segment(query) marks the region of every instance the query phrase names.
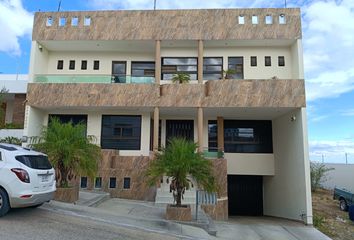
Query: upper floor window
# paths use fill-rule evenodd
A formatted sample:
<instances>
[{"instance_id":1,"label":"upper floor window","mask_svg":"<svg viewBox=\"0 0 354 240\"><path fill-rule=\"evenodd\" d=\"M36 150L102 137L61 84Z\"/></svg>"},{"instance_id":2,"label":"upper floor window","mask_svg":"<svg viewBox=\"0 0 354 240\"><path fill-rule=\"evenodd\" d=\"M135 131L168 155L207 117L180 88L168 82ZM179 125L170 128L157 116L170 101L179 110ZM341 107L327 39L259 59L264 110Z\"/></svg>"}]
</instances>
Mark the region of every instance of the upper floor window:
<instances>
[{"instance_id":1,"label":"upper floor window","mask_svg":"<svg viewBox=\"0 0 354 240\"><path fill-rule=\"evenodd\" d=\"M239 15L238 18L238 23L241 24L245 24L245 19L244 15Z\"/></svg>"},{"instance_id":2,"label":"upper floor window","mask_svg":"<svg viewBox=\"0 0 354 240\"><path fill-rule=\"evenodd\" d=\"M47 26L52 26L53 24L53 17L49 16L48 18L47 16L46 25Z\"/></svg>"},{"instance_id":3,"label":"upper floor window","mask_svg":"<svg viewBox=\"0 0 354 240\"><path fill-rule=\"evenodd\" d=\"M251 56L250 66L251 65L253 67L257 66L257 57L255 56Z\"/></svg>"},{"instance_id":4,"label":"upper floor window","mask_svg":"<svg viewBox=\"0 0 354 240\"><path fill-rule=\"evenodd\" d=\"M203 60L203 79L208 80L215 80L222 79L223 69L223 58L221 57L205 57Z\"/></svg>"},{"instance_id":5,"label":"upper floor window","mask_svg":"<svg viewBox=\"0 0 354 240\"><path fill-rule=\"evenodd\" d=\"M197 78L197 58L195 57L164 57L166 58L162 58L162 80L171 80L175 74L180 73L184 73L189 74L191 80L196 80Z\"/></svg>"},{"instance_id":6,"label":"upper floor window","mask_svg":"<svg viewBox=\"0 0 354 240\"><path fill-rule=\"evenodd\" d=\"M271 57L269 56L265 56L265 66L271 66Z\"/></svg>"},{"instance_id":7,"label":"upper floor window","mask_svg":"<svg viewBox=\"0 0 354 240\"><path fill-rule=\"evenodd\" d=\"M59 26L65 26L66 24L66 18L64 17L60 17L59 20Z\"/></svg>"},{"instance_id":8,"label":"upper floor window","mask_svg":"<svg viewBox=\"0 0 354 240\"><path fill-rule=\"evenodd\" d=\"M278 66L285 66L285 57L283 56L278 56Z\"/></svg>"},{"instance_id":9,"label":"upper floor window","mask_svg":"<svg viewBox=\"0 0 354 240\"><path fill-rule=\"evenodd\" d=\"M100 64L101 63L97 60L95 60L93 66L93 70L99 70Z\"/></svg>"},{"instance_id":10,"label":"upper floor window","mask_svg":"<svg viewBox=\"0 0 354 240\"><path fill-rule=\"evenodd\" d=\"M229 57L228 60L228 69L234 71L232 72L234 73L230 74L229 78L236 79L242 79L244 78L243 73L243 57Z\"/></svg>"},{"instance_id":11,"label":"upper floor window","mask_svg":"<svg viewBox=\"0 0 354 240\"><path fill-rule=\"evenodd\" d=\"M131 75L134 77L145 77L143 76L154 77L155 75L155 62L132 62L131 69Z\"/></svg>"},{"instance_id":12,"label":"upper floor window","mask_svg":"<svg viewBox=\"0 0 354 240\"><path fill-rule=\"evenodd\" d=\"M280 14L279 17L279 24L286 24L286 19L285 14Z\"/></svg>"},{"instance_id":13,"label":"upper floor window","mask_svg":"<svg viewBox=\"0 0 354 240\"><path fill-rule=\"evenodd\" d=\"M90 26L91 24L91 17L89 16L85 16L84 19L84 26Z\"/></svg>"},{"instance_id":14,"label":"upper floor window","mask_svg":"<svg viewBox=\"0 0 354 240\"><path fill-rule=\"evenodd\" d=\"M75 70L75 60L70 60L69 65L69 70Z\"/></svg>"},{"instance_id":15,"label":"upper floor window","mask_svg":"<svg viewBox=\"0 0 354 240\"><path fill-rule=\"evenodd\" d=\"M87 70L87 60L82 60L81 63L81 70Z\"/></svg>"},{"instance_id":16,"label":"upper floor window","mask_svg":"<svg viewBox=\"0 0 354 240\"><path fill-rule=\"evenodd\" d=\"M72 17L71 21L71 25L74 26L78 26L78 24L79 18L75 16L76 17Z\"/></svg>"},{"instance_id":17,"label":"upper floor window","mask_svg":"<svg viewBox=\"0 0 354 240\"><path fill-rule=\"evenodd\" d=\"M265 23L268 25L273 23L272 15L266 15L265 19Z\"/></svg>"},{"instance_id":18,"label":"upper floor window","mask_svg":"<svg viewBox=\"0 0 354 240\"><path fill-rule=\"evenodd\" d=\"M209 120L208 123L208 151L217 151L218 146L217 139L217 121L215 120Z\"/></svg>"},{"instance_id":19,"label":"upper floor window","mask_svg":"<svg viewBox=\"0 0 354 240\"><path fill-rule=\"evenodd\" d=\"M252 24L258 24L258 16L254 15L252 17Z\"/></svg>"},{"instance_id":20,"label":"upper floor window","mask_svg":"<svg viewBox=\"0 0 354 240\"><path fill-rule=\"evenodd\" d=\"M117 115L103 115L102 118L101 148L106 149L131 150L140 150L141 128L141 116Z\"/></svg>"},{"instance_id":21,"label":"upper floor window","mask_svg":"<svg viewBox=\"0 0 354 240\"><path fill-rule=\"evenodd\" d=\"M64 62L63 60L58 60L57 65L57 70L63 70L63 66Z\"/></svg>"}]
</instances>

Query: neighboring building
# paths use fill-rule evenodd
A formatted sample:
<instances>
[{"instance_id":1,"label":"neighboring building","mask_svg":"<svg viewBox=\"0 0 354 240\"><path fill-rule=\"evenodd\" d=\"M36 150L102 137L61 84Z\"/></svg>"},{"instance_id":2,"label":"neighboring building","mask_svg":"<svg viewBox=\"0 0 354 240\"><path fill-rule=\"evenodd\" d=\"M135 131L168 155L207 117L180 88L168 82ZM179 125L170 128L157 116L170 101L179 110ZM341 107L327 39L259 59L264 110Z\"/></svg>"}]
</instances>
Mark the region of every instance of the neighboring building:
<instances>
[{"instance_id":1,"label":"neighboring building","mask_svg":"<svg viewBox=\"0 0 354 240\"><path fill-rule=\"evenodd\" d=\"M329 163L325 163L325 167L332 169L326 173L325 180L322 184L324 188L332 190L336 187L340 188L344 188L354 193L354 164Z\"/></svg>"},{"instance_id":2,"label":"neighboring building","mask_svg":"<svg viewBox=\"0 0 354 240\"><path fill-rule=\"evenodd\" d=\"M147 186L144 172L153 156L152 151L166 144L171 137L181 136L198 142L200 151L212 159L220 188L217 207L208 206L204 209L217 219L224 219L233 215L267 215L299 220L312 224L312 216L306 116L306 107L303 69L300 9L240 9L72 12L36 12L34 23L26 113L25 135L29 137L40 135L41 125L47 125L50 117L56 116L63 121L84 122L87 126L87 135L94 135L102 149L103 156L96 179L81 178L81 187L98 188L110 192L113 197L162 201L161 194L166 193L166 177L158 189ZM171 79L174 73L190 73L191 80L189 84L172 84ZM235 70L223 81L223 70Z\"/></svg>"},{"instance_id":3,"label":"neighboring building","mask_svg":"<svg viewBox=\"0 0 354 240\"><path fill-rule=\"evenodd\" d=\"M27 88L28 79L28 75L22 74L0 74L0 88L6 90L6 93L2 94L2 111L3 109L2 119L0 119L0 124L2 128L11 128L9 129L4 129L0 130L0 138L11 136L21 138L23 133L23 129L25 112L25 104Z\"/></svg>"}]
</instances>

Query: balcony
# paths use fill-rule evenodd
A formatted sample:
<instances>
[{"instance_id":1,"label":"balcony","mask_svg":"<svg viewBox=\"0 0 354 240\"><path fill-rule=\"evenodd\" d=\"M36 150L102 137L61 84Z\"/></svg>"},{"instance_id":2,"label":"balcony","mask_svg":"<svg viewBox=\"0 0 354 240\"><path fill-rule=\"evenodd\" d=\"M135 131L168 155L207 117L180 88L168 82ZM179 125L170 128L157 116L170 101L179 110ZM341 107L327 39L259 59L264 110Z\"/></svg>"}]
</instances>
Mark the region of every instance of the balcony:
<instances>
[{"instance_id":1,"label":"balcony","mask_svg":"<svg viewBox=\"0 0 354 240\"><path fill-rule=\"evenodd\" d=\"M36 75L34 79L34 83L107 83L105 84L112 83L116 83L137 84L150 84L156 82L154 77L147 76L139 77L141 76L119 75L64 75Z\"/></svg>"},{"instance_id":2,"label":"balcony","mask_svg":"<svg viewBox=\"0 0 354 240\"><path fill-rule=\"evenodd\" d=\"M203 156L208 159L214 159L223 158L224 156L224 152L216 148L205 148L203 151Z\"/></svg>"}]
</instances>

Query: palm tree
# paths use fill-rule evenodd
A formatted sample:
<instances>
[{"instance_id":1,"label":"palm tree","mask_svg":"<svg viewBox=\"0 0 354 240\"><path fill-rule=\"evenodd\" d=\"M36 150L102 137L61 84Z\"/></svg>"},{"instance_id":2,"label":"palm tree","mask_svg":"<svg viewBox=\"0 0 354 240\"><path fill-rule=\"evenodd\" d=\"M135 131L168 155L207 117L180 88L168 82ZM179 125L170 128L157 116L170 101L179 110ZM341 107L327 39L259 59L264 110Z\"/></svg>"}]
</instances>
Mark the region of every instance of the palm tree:
<instances>
[{"instance_id":1,"label":"palm tree","mask_svg":"<svg viewBox=\"0 0 354 240\"><path fill-rule=\"evenodd\" d=\"M190 181L189 176L193 178L200 187L209 192L216 191L216 186L215 179L212 172L212 163L203 157L201 153L196 152L198 145L183 138L173 138L171 140L166 148L162 148L162 152L156 153L156 159L152 162L147 171L148 180L150 185L154 185L164 175L172 177L172 181L177 192L176 201L176 206L181 208L181 201L184 190L189 188L189 183Z\"/></svg>"},{"instance_id":2,"label":"palm tree","mask_svg":"<svg viewBox=\"0 0 354 240\"><path fill-rule=\"evenodd\" d=\"M67 123L61 123L58 119L54 118L51 121L48 127L44 127L40 137L32 140L31 148L32 147L47 154L50 161L57 171L59 179L59 187L68 187L71 174L72 175L86 175L90 177L94 177L97 171L97 166L98 162L101 158L101 154L100 147L92 143L95 140L93 136L86 137L85 130L86 132L86 126L82 123L75 125L71 122Z\"/></svg>"},{"instance_id":3,"label":"palm tree","mask_svg":"<svg viewBox=\"0 0 354 240\"><path fill-rule=\"evenodd\" d=\"M176 73L178 74L174 74L172 78L172 82L175 83L188 83L190 80L190 75L186 73Z\"/></svg>"}]
</instances>

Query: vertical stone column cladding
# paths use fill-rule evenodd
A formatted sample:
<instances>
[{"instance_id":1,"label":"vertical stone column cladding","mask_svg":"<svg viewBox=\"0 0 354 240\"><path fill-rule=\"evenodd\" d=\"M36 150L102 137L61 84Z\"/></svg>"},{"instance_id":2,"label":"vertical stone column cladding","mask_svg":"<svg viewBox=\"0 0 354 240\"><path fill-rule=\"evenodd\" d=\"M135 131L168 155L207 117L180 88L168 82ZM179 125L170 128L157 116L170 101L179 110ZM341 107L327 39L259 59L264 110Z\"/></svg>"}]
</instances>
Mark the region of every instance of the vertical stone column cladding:
<instances>
[{"instance_id":1,"label":"vertical stone column cladding","mask_svg":"<svg viewBox=\"0 0 354 240\"><path fill-rule=\"evenodd\" d=\"M14 100L13 113L13 118L12 122L15 124L18 124L22 126L23 128L25 113L25 108L26 94L15 94Z\"/></svg>"}]
</instances>

